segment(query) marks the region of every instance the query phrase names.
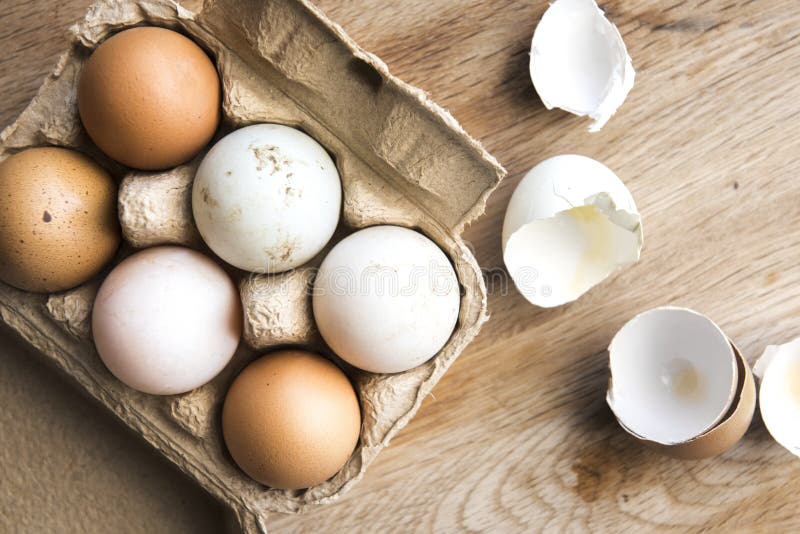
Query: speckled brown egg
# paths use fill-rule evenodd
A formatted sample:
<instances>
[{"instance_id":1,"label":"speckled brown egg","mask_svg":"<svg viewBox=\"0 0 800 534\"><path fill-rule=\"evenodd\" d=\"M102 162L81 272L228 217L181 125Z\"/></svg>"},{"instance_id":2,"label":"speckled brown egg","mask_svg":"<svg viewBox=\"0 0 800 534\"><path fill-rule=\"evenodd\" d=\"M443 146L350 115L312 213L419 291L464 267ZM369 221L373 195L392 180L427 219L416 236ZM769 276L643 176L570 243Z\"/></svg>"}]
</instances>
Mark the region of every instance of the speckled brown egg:
<instances>
[{"instance_id":1,"label":"speckled brown egg","mask_svg":"<svg viewBox=\"0 0 800 534\"><path fill-rule=\"evenodd\" d=\"M186 162L197 154L211 139L220 120L220 81L213 63L201 48L190 39L174 31L156 27L137 27L120 32L100 44L83 67L78 90L78 108L84 127L95 144L112 159L130 167L147 170L165 169Z\"/></svg>"},{"instance_id":2,"label":"speckled brown egg","mask_svg":"<svg viewBox=\"0 0 800 534\"><path fill-rule=\"evenodd\" d=\"M64 290L79 285L96 275L113 257L120 244L121 237L116 208L116 184L110 175L89 157L69 149L46 147L29 149L9 157L0 164L0 279L4 282L25 290L40 292L52 292Z\"/></svg>"},{"instance_id":3,"label":"speckled brown egg","mask_svg":"<svg viewBox=\"0 0 800 534\"><path fill-rule=\"evenodd\" d=\"M224 439L233 459L251 478L270 487L284 489L300 489L320 484L338 472L350 457L357 443L361 424L361 414L356 394L346 375L330 361L316 354L300 350L284 350L269 354L253 362L240 373L229 390L224 405L222 418Z\"/></svg>"}]
</instances>

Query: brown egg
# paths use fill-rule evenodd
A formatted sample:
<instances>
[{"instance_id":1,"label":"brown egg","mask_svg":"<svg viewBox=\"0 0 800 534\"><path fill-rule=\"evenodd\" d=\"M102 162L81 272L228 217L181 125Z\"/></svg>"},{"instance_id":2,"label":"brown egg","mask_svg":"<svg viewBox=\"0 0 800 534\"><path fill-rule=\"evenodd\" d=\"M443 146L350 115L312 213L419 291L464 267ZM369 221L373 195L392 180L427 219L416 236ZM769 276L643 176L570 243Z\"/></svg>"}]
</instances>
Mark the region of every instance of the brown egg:
<instances>
[{"instance_id":1,"label":"brown egg","mask_svg":"<svg viewBox=\"0 0 800 534\"><path fill-rule=\"evenodd\" d=\"M247 366L236 379L228 392L224 405L222 419L225 442L234 460L251 478L273 488L288 489L306 488L323 482L338 472L350 457L358 440L361 422L360 408L354 389L345 374L331 362L321 356L301 350L283 350L264 356Z\"/></svg>"},{"instance_id":2,"label":"brown egg","mask_svg":"<svg viewBox=\"0 0 800 534\"><path fill-rule=\"evenodd\" d=\"M9 157L0 164L0 278L4 282L25 290L41 292L61 291L81 284L96 275L113 257L120 244L121 237L116 208L116 184L110 175L89 157L75 151L61 148L47 147L29 149Z\"/></svg>"},{"instance_id":3,"label":"brown egg","mask_svg":"<svg viewBox=\"0 0 800 534\"><path fill-rule=\"evenodd\" d=\"M220 81L213 63L200 47L179 33L159 27L138 27L121 32L109 38L97 47L83 68L78 90L78 104L81 120L90 137L103 152L116 161L137 169L154 170L169 168L185 162L195 156L210 140L218 126L220 115Z\"/></svg>"}]
</instances>

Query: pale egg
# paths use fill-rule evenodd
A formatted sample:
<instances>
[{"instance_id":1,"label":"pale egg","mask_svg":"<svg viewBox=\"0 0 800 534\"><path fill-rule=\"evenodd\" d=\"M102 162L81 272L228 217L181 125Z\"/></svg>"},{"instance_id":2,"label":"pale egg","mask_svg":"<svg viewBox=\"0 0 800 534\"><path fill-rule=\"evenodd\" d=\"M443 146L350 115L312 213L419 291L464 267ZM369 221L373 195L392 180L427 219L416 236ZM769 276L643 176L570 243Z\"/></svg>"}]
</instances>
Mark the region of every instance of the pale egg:
<instances>
[{"instance_id":1,"label":"pale egg","mask_svg":"<svg viewBox=\"0 0 800 534\"><path fill-rule=\"evenodd\" d=\"M341 182L335 163L322 146L300 130L277 124L258 124L236 130L216 143L203 160L196 174L192 192L192 209L197 227L206 244L223 260L243 270L262 273L277 273L299 266L307 262L322 250L331 238L338 224L341 204Z\"/></svg>"},{"instance_id":2,"label":"pale egg","mask_svg":"<svg viewBox=\"0 0 800 534\"><path fill-rule=\"evenodd\" d=\"M165 395L187 392L210 381L227 365L236 350L242 330L242 311L238 291L226 272L210 258L190 249L172 246L149 248L130 256L113 269L99 289L92 313L92 331L97 351L109 371L130 387L147 393Z\"/></svg>"},{"instance_id":3,"label":"pale egg","mask_svg":"<svg viewBox=\"0 0 800 534\"><path fill-rule=\"evenodd\" d=\"M416 367L433 357L448 341L457 322L460 305L460 288L456 274L447 256L433 241L416 231L396 226L376 226L358 231L339 242L324 259L315 280L313 294L313 313L321 335L335 353L350 364L367 371L378 373L397 373Z\"/></svg>"}]
</instances>

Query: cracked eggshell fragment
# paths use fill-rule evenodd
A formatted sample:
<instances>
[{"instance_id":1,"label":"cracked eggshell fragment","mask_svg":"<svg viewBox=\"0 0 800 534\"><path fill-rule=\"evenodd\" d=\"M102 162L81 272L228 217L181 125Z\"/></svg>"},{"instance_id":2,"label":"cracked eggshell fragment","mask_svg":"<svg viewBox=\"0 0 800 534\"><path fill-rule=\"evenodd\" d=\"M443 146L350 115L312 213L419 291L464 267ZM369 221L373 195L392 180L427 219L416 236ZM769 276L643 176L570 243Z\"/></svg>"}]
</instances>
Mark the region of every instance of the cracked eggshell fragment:
<instances>
[{"instance_id":1,"label":"cracked eggshell fragment","mask_svg":"<svg viewBox=\"0 0 800 534\"><path fill-rule=\"evenodd\" d=\"M579 116L587 116L594 120L589 129L593 132L599 131L623 103L634 84L635 73L632 62L618 29L605 16L594 0L555 0L545 12L534 33L531 48L530 75L537 92L547 109L559 108Z\"/></svg>"},{"instance_id":2,"label":"cracked eggshell fragment","mask_svg":"<svg viewBox=\"0 0 800 534\"><path fill-rule=\"evenodd\" d=\"M588 157L576 155L559 155L543 161L528 172L513 193L506 212L502 235L504 262L518 290L532 304L542 307L555 307L575 300L617 270L638 261L643 243L641 219L632 196L620 179L607 167Z\"/></svg>"},{"instance_id":3,"label":"cracked eggshell fragment","mask_svg":"<svg viewBox=\"0 0 800 534\"><path fill-rule=\"evenodd\" d=\"M800 397L800 337L784 345L767 347L764 353L754 366L754 372L760 381L759 394L761 415L767 429L777 442L796 456L800 456Z\"/></svg>"},{"instance_id":4,"label":"cracked eggshell fragment","mask_svg":"<svg viewBox=\"0 0 800 534\"><path fill-rule=\"evenodd\" d=\"M749 427L755 407L755 387L751 371L738 349L710 319L694 311L682 308L664 307L647 311L632 319L616 334L609 348L609 363L612 377L606 399L622 428L641 441L667 455L682 459L700 459L720 454L738 442Z\"/></svg>"},{"instance_id":5,"label":"cracked eggshell fragment","mask_svg":"<svg viewBox=\"0 0 800 534\"><path fill-rule=\"evenodd\" d=\"M234 131L215 144L203 160L197 172L192 190L192 210L197 227L204 241L219 257L234 266L247 271L262 273L282 272L306 263L323 249L332 236L338 223L341 205L341 182L335 163L323 147L308 135L291 127L275 124L257 124Z\"/></svg>"}]
</instances>

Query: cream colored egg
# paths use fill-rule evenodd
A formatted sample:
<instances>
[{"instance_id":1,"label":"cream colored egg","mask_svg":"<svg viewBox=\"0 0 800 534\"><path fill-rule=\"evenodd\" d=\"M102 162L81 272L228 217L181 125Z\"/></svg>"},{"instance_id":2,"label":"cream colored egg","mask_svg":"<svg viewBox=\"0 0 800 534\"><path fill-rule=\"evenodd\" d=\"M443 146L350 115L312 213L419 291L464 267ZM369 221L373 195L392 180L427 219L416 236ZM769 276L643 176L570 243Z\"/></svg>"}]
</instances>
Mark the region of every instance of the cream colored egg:
<instances>
[{"instance_id":1,"label":"cream colored egg","mask_svg":"<svg viewBox=\"0 0 800 534\"><path fill-rule=\"evenodd\" d=\"M449 340L458 318L460 303L459 283L449 259L435 243L419 232L396 226L376 226L358 231L339 242L325 258L315 280L313 298L314 317L324 339L336 354L354 366L376 373L396 373L416 367L433 357Z\"/></svg>"},{"instance_id":2,"label":"cream colored egg","mask_svg":"<svg viewBox=\"0 0 800 534\"><path fill-rule=\"evenodd\" d=\"M332 237L339 220L341 197L341 183L335 163L321 145L300 130L277 124L258 124L236 130L219 141L208 153L197 171L192 192L192 206L195 222L205 242L223 260L243 270L262 273L277 273L302 265L319 253Z\"/></svg>"},{"instance_id":3,"label":"cream colored egg","mask_svg":"<svg viewBox=\"0 0 800 534\"><path fill-rule=\"evenodd\" d=\"M225 271L209 258L193 250L181 247L166 246L147 249L129 257L112 270L99 289L92 313L92 331L97 350L106 367L119 379L130 387L147 393L166 395L187 392L204 384L216 376L228 363L236 350L242 330L242 311L238 291Z\"/></svg>"}]
</instances>

